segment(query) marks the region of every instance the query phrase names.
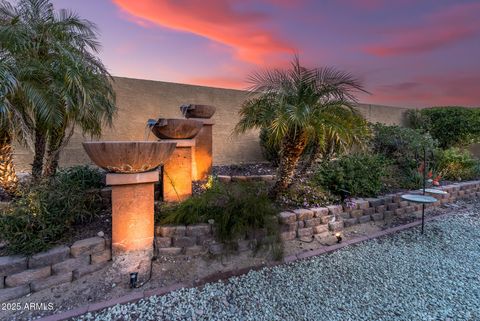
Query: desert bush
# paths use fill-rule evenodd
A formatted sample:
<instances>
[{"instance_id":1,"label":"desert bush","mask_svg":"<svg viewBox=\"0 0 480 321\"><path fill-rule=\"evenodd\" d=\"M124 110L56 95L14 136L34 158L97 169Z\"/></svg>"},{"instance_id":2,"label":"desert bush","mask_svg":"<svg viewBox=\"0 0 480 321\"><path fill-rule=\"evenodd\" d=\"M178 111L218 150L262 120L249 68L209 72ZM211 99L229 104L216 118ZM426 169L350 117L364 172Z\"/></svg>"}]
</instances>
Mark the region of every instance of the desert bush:
<instances>
[{"instance_id":1,"label":"desert bush","mask_svg":"<svg viewBox=\"0 0 480 321\"><path fill-rule=\"evenodd\" d=\"M278 212L276 206L269 198L267 194L267 186L261 182L251 182L223 183L216 181L207 190L184 201L174 206L165 207L156 212L156 220L162 224L186 224L207 223L213 219L216 236L218 240L228 245L234 245L236 240L244 238L249 233L261 229L266 229L268 241L272 244L278 241L278 224L276 216Z\"/></svg>"},{"instance_id":2,"label":"desert bush","mask_svg":"<svg viewBox=\"0 0 480 321\"><path fill-rule=\"evenodd\" d=\"M400 188L416 188L421 186L421 179L418 173L418 164L422 157L424 148L428 151L434 151L438 144L429 134L416 129L408 128L397 126L391 126L380 124L376 124L372 126L374 134L369 146L373 152L382 155L391 161L390 171L396 178L394 181L396 185L391 187Z\"/></svg>"},{"instance_id":3,"label":"desert bush","mask_svg":"<svg viewBox=\"0 0 480 321\"><path fill-rule=\"evenodd\" d=\"M409 122L411 127L417 129L427 132L435 139L439 142L440 147L445 148L465 146L474 143L480 142L480 109L476 108L452 107L435 107L425 109L409 111L408 116Z\"/></svg>"},{"instance_id":4,"label":"desert bush","mask_svg":"<svg viewBox=\"0 0 480 321\"><path fill-rule=\"evenodd\" d=\"M480 165L478 160L474 158L468 150L453 147L446 150L438 150L435 159L435 167L436 171L443 179L452 180L463 180L474 179L480 175Z\"/></svg>"},{"instance_id":5,"label":"desert bush","mask_svg":"<svg viewBox=\"0 0 480 321\"><path fill-rule=\"evenodd\" d=\"M103 177L101 172L87 166L80 166L61 170L49 180L34 184L23 186L19 195L6 210L0 213L0 233L2 239L8 243L8 251L12 253L30 254L45 250L54 245L65 236L74 225L91 221L102 211L102 202L100 194L94 190L103 186Z\"/></svg>"},{"instance_id":6,"label":"desert bush","mask_svg":"<svg viewBox=\"0 0 480 321\"><path fill-rule=\"evenodd\" d=\"M350 196L376 196L381 192L383 185L383 179L387 172L387 168L388 162L385 157L375 154L353 154L340 157L339 159L323 163L317 170L315 174L315 179L318 184L328 189L333 193L337 195L343 195L347 190Z\"/></svg>"}]
</instances>

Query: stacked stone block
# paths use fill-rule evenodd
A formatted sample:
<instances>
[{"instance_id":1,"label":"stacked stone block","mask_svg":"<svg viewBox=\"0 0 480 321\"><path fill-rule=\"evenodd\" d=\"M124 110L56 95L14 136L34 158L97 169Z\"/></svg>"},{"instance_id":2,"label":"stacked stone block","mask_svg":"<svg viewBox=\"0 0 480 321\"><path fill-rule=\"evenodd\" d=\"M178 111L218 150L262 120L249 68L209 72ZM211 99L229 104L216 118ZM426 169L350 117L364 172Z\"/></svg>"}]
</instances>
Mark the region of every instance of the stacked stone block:
<instances>
[{"instance_id":1,"label":"stacked stone block","mask_svg":"<svg viewBox=\"0 0 480 321\"><path fill-rule=\"evenodd\" d=\"M20 256L8 256L0 257L0 302L11 300L22 296L61 284L71 282L83 276L97 271L108 265L111 258L110 242L101 237L95 237L78 241L71 246L61 246L53 248L45 252L39 253L30 257Z\"/></svg>"}]
</instances>

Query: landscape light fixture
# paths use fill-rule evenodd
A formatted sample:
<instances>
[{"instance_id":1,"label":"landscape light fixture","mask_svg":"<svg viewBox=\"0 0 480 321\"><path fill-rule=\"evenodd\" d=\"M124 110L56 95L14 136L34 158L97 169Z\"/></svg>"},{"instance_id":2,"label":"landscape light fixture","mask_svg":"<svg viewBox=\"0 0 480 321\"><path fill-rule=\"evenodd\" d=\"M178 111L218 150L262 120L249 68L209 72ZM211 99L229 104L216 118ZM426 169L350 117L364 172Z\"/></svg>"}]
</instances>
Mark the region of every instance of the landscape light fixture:
<instances>
[{"instance_id":1,"label":"landscape light fixture","mask_svg":"<svg viewBox=\"0 0 480 321\"><path fill-rule=\"evenodd\" d=\"M130 274L130 288L135 288L137 287L138 273L139 272L133 272L131 273Z\"/></svg>"},{"instance_id":2,"label":"landscape light fixture","mask_svg":"<svg viewBox=\"0 0 480 321\"><path fill-rule=\"evenodd\" d=\"M337 239L337 243L341 243L342 242L342 238L341 233L338 233L338 231L335 235L335 236Z\"/></svg>"}]
</instances>

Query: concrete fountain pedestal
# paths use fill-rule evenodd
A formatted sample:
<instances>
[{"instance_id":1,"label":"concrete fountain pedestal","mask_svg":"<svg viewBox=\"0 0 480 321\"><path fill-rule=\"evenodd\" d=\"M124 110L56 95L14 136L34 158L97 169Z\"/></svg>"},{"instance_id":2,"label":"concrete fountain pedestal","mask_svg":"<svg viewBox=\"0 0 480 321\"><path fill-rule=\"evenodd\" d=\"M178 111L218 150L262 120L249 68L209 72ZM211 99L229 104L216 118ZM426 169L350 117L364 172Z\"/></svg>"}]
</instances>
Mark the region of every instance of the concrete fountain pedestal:
<instances>
[{"instance_id":1,"label":"concrete fountain pedestal","mask_svg":"<svg viewBox=\"0 0 480 321\"><path fill-rule=\"evenodd\" d=\"M166 162L175 150L176 143L166 142L87 142L83 144L87 153L94 163L108 171L105 183L112 186L112 273L114 281L124 284L130 284L130 273L138 273L137 279L139 284L148 280L151 272L151 262L153 255L154 231L154 185L159 179L159 172L155 169Z\"/></svg>"}]
</instances>

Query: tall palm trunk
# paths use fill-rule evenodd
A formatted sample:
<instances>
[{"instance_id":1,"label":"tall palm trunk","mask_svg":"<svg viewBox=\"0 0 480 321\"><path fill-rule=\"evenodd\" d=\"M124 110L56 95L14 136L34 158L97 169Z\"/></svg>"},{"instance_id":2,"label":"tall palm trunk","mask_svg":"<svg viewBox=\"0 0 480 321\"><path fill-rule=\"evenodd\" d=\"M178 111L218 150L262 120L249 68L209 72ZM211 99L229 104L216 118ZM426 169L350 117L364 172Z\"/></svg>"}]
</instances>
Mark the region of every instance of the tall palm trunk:
<instances>
[{"instance_id":1,"label":"tall palm trunk","mask_svg":"<svg viewBox=\"0 0 480 321\"><path fill-rule=\"evenodd\" d=\"M299 172L298 173L299 176L303 176L307 174L307 172L313 165L320 155L320 149L319 142L315 141L312 148L311 152L308 156L307 160L304 162L303 166Z\"/></svg>"},{"instance_id":2,"label":"tall palm trunk","mask_svg":"<svg viewBox=\"0 0 480 321\"><path fill-rule=\"evenodd\" d=\"M9 132L1 129L0 134L0 185L8 194L12 195L17 191L18 185L18 179L15 170L13 160L13 153L12 138Z\"/></svg>"},{"instance_id":3,"label":"tall palm trunk","mask_svg":"<svg viewBox=\"0 0 480 321\"><path fill-rule=\"evenodd\" d=\"M43 173L44 177L50 177L55 175L58 166L61 148L64 141L65 135L65 129L62 127L50 131L48 139L48 150L46 155L46 159Z\"/></svg>"},{"instance_id":4,"label":"tall palm trunk","mask_svg":"<svg viewBox=\"0 0 480 321\"><path fill-rule=\"evenodd\" d=\"M305 134L302 132L298 132L287 136L283 139L282 144L282 148L280 162L278 172L278 178L275 184L272 188L270 192L271 197L275 198L282 192L288 189L292 182L295 172L296 167L301 156L305 148L307 141Z\"/></svg>"},{"instance_id":5,"label":"tall palm trunk","mask_svg":"<svg viewBox=\"0 0 480 321\"><path fill-rule=\"evenodd\" d=\"M34 154L34 159L32 165L32 175L35 180L40 179L42 175L44 159L45 155L46 147L47 140L45 131L39 129L35 129L35 133Z\"/></svg>"}]
</instances>

